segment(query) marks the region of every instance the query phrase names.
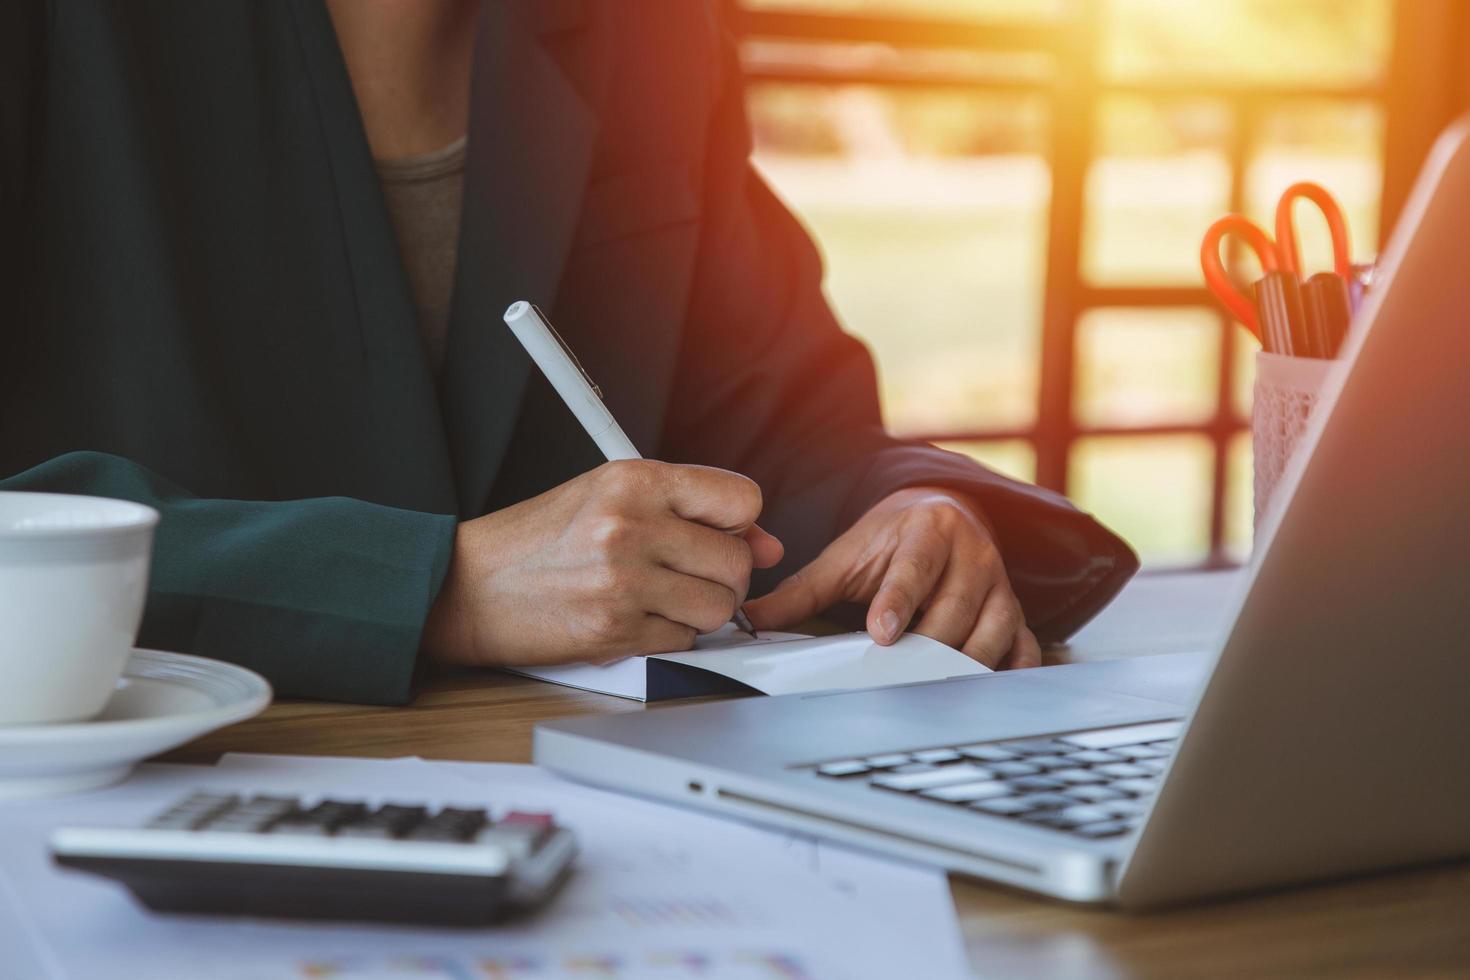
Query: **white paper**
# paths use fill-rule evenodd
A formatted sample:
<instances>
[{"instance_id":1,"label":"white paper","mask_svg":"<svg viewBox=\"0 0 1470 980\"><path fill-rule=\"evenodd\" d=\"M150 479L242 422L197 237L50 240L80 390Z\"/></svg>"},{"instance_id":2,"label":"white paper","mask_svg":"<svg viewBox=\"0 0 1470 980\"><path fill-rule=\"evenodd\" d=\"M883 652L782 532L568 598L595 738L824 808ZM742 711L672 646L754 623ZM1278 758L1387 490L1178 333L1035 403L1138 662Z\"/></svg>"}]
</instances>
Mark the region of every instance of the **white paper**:
<instances>
[{"instance_id":1,"label":"white paper","mask_svg":"<svg viewBox=\"0 0 1470 980\"><path fill-rule=\"evenodd\" d=\"M20 907L23 899L8 882L0 869L0 975L9 978L46 978L62 976L59 966L49 954L49 948L32 932L33 926L27 919L10 911Z\"/></svg>"},{"instance_id":2,"label":"white paper","mask_svg":"<svg viewBox=\"0 0 1470 980\"><path fill-rule=\"evenodd\" d=\"M649 655L638 655L605 664L576 664L557 666L535 666L508 668L513 672L569 687L638 700L649 700ZM753 638L732 624L727 624L721 629L695 638L693 650L697 651L716 650L760 645L788 640L809 638L802 634L762 631ZM699 693L715 693L720 689L712 683L706 690L692 692L689 696Z\"/></svg>"},{"instance_id":3,"label":"white paper","mask_svg":"<svg viewBox=\"0 0 1470 980\"><path fill-rule=\"evenodd\" d=\"M945 875L786 834L572 784L529 766L229 755L216 767L145 765L123 786L65 799L0 804L0 906L10 934L38 937L58 976L128 978L474 977L526 980L545 978L747 978L753 980L919 976L938 979L969 976ZM50 829L61 824L134 826L195 787L403 800L550 811L577 832L582 850L569 885L538 916L490 930L463 930L191 918L147 913L117 883L51 867L43 844Z\"/></svg>"},{"instance_id":4,"label":"white paper","mask_svg":"<svg viewBox=\"0 0 1470 980\"><path fill-rule=\"evenodd\" d=\"M556 666L525 666L506 669L511 672L569 687L642 701L647 700L647 668L643 656L635 656L604 664L576 664Z\"/></svg>"},{"instance_id":5,"label":"white paper","mask_svg":"<svg viewBox=\"0 0 1470 980\"><path fill-rule=\"evenodd\" d=\"M878 646L866 632L817 637L768 631L751 638L730 624L718 631L696 639L693 651L632 657L611 664L515 669L519 673L577 688L640 700L656 700L672 687L679 697L723 691L715 677L704 684L696 673L682 672L676 677L659 677L660 663L685 665L728 678L768 695L858 689L935 680L989 672L987 668L958 651L921 635L905 634L890 647Z\"/></svg>"},{"instance_id":6,"label":"white paper","mask_svg":"<svg viewBox=\"0 0 1470 980\"><path fill-rule=\"evenodd\" d=\"M654 659L692 665L738 680L766 694L775 695L830 690L861 689L987 673L989 669L964 654L928 637L906 632L892 646L880 646L864 632L760 644L749 644L704 651L657 655Z\"/></svg>"}]
</instances>

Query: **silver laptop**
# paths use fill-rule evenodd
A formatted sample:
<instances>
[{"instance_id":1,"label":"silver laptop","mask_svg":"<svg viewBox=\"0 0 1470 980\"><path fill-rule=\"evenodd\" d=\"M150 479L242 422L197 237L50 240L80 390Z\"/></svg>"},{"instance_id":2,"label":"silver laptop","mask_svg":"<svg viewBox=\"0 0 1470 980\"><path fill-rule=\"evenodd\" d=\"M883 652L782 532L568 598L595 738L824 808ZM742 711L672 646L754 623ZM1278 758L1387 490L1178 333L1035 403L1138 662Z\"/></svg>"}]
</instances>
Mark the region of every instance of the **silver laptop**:
<instances>
[{"instance_id":1,"label":"silver laptop","mask_svg":"<svg viewBox=\"0 0 1470 980\"><path fill-rule=\"evenodd\" d=\"M1057 667L863 691L746 699L555 722L536 729L535 761L580 780L850 843L1066 899L1137 908L1470 855L1470 246L1470 123L1459 123L1440 138L1380 262L1376 287L1346 342L1343 360L1264 521L1229 624L1209 656L1168 656Z\"/></svg>"}]
</instances>

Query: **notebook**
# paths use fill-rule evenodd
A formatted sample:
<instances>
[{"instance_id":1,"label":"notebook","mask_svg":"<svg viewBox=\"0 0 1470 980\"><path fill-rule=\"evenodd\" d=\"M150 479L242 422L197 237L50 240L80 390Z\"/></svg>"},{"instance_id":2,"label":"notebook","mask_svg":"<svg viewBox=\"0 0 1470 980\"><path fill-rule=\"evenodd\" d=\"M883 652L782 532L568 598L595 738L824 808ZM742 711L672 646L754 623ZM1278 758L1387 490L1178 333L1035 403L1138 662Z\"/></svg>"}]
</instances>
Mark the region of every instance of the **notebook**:
<instances>
[{"instance_id":1,"label":"notebook","mask_svg":"<svg viewBox=\"0 0 1470 980\"><path fill-rule=\"evenodd\" d=\"M816 637L799 634L761 631L754 639L731 624L713 633L697 638L692 651L629 657L609 664L510 668L513 672L571 687L643 701L732 693L762 693L771 695L866 688L936 680L990 672L984 666L960 652L928 637L908 632L888 648L879 645L865 632Z\"/></svg>"}]
</instances>

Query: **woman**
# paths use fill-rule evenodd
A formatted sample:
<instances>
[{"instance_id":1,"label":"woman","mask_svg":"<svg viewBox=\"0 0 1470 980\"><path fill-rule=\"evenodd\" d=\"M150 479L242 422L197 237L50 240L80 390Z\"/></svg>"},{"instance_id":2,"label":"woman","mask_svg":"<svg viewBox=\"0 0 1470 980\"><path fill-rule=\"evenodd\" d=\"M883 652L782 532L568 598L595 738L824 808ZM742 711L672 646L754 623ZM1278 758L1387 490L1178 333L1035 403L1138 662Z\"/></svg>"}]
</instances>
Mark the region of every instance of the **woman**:
<instances>
[{"instance_id":1,"label":"woman","mask_svg":"<svg viewBox=\"0 0 1470 980\"><path fill-rule=\"evenodd\" d=\"M0 222L5 296L0 488L95 493L141 500L163 511L142 642L241 662L265 673L285 695L393 702L408 698L419 654L472 665L580 661L683 647L762 591L745 609L759 627L783 628L844 601L864 604L867 627L882 643L913 627L994 666L1036 664L1039 639L1061 639L1101 608L1137 566L1127 546L1055 495L1003 478L961 457L883 433L868 354L838 327L820 293L820 263L808 238L751 169L738 68L713 0L622 5L608 0L295 0L136 4L23 0L0 12ZM600 464L595 450L499 323L500 312L521 297L541 303L598 382L635 444L664 463Z\"/></svg>"}]
</instances>

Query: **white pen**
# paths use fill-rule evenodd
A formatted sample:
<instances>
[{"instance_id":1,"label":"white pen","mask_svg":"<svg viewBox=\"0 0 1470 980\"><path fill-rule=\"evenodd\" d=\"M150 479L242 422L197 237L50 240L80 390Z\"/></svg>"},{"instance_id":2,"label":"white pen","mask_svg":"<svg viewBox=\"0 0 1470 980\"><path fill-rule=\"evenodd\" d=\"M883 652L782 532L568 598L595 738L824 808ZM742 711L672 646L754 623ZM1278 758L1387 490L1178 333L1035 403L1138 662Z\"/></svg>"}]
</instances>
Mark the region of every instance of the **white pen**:
<instances>
[{"instance_id":1,"label":"white pen","mask_svg":"<svg viewBox=\"0 0 1470 980\"><path fill-rule=\"evenodd\" d=\"M593 383L572 352L537 307L526 301L517 301L506 310L503 319L548 381L604 455L608 461L642 458L603 402L600 389ZM731 620L737 627L755 638L756 631L742 609L737 608Z\"/></svg>"}]
</instances>

